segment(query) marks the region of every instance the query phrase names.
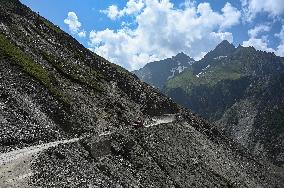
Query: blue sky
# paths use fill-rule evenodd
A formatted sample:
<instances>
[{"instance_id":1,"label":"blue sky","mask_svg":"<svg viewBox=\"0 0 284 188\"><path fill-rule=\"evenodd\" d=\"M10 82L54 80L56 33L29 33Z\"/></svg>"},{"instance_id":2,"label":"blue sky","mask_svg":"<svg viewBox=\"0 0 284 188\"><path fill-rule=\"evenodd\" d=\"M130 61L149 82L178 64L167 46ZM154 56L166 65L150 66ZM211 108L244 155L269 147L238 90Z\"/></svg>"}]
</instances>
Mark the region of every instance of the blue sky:
<instances>
[{"instance_id":1,"label":"blue sky","mask_svg":"<svg viewBox=\"0 0 284 188\"><path fill-rule=\"evenodd\" d=\"M182 51L196 59L202 58L207 52L211 50L220 42L225 39L231 42L235 45L253 46L257 49L261 50L270 51L280 56L284 56L284 4L283 0L209 0L205 1L197 0L121 0L59 0L21 0L21 2L51 21L62 29L70 34L86 47L108 59L130 70L137 69L152 61L170 57Z\"/></svg>"}]
</instances>

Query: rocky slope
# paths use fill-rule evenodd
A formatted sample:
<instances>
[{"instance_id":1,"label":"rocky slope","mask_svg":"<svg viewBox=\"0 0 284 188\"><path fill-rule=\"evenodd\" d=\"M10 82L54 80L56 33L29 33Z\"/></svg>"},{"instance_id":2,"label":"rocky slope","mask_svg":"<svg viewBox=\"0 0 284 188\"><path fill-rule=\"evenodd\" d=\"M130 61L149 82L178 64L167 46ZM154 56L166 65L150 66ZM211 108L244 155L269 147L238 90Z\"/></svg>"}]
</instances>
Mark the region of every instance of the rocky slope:
<instances>
[{"instance_id":1,"label":"rocky slope","mask_svg":"<svg viewBox=\"0 0 284 188\"><path fill-rule=\"evenodd\" d=\"M175 56L163 60L151 62L147 64L142 68L132 72L136 75L143 81L161 90L164 86L167 81L167 80L171 79L177 75L181 73L188 68L191 64L195 62L194 59L193 59L189 57L185 54L181 52Z\"/></svg>"},{"instance_id":2,"label":"rocky slope","mask_svg":"<svg viewBox=\"0 0 284 188\"><path fill-rule=\"evenodd\" d=\"M243 148L229 139L202 119L194 115L190 111L183 109L151 87L140 81L136 76L98 56L82 46L70 36L48 21L33 12L17 0L0 0L0 89L0 126L0 187L7 187L281 187L283 183L283 172L277 167L263 160L253 157ZM133 124L141 119L145 121L146 126L139 128Z\"/></svg>"},{"instance_id":3,"label":"rocky slope","mask_svg":"<svg viewBox=\"0 0 284 188\"><path fill-rule=\"evenodd\" d=\"M283 115L284 93L284 64L283 66L284 59L273 55L275 54L258 51L251 47L246 48L241 46L236 48L225 40L214 49L210 52L201 60L193 64L187 71L167 82L165 92L174 100L200 114L225 132L236 141L248 148L256 154L264 156L280 166L284 164L284 142Z\"/></svg>"}]
</instances>

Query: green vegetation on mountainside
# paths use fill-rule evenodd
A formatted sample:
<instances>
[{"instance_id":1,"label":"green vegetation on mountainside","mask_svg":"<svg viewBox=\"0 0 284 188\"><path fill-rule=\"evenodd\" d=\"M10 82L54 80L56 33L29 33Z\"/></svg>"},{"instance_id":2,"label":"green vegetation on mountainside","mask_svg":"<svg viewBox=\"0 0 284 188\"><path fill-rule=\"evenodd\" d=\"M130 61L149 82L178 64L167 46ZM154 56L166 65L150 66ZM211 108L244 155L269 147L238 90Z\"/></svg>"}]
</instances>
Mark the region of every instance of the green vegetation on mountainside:
<instances>
[{"instance_id":1,"label":"green vegetation on mountainside","mask_svg":"<svg viewBox=\"0 0 284 188\"><path fill-rule=\"evenodd\" d=\"M48 88L49 91L56 97L61 100L66 104L68 104L70 99L57 88L52 84L52 79L54 79L42 66L33 61L33 59L27 55L7 38L2 34L0 32L0 59L8 59L12 61L14 63L19 66L27 73L39 81Z\"/></svg>"},{"instance_id":2,"label":"green vegetation on mountainside","mask_svg":"<svg viewBox=\"0 0 284 188\"><path fill-rule=\"evenodd\" d=\"M41 19L48 28L59 34L63 34L63 31L57 26L56 26L48 20L42 17L41 18Z\"/></svg>"},{"instance_id":3,"label":"green vegetation on mountainside","mask_svg":"<svg viewBox=\"0 0 284 188\"><path fill-rule=\"evenodd\" d=\"M69 64L66 62L62 60L58 60L55 56L45 53L47 52L42 52L43 56L57 71L65 77L69 78L70 79L74 82L82 84L92 88L93 89L94 89L97 91L102 91L102 89L98 84L98 78L99 78L103 77L95 71L96 70L90 68L88 74L83 75L79 75L78 72L80 72L78 66L74 66L73 64Z\"/></svg>"},{"instance_id":4,"label":"green vegetation on mountainside","mask_svg":"<svg viewBox=\"0 0 284 188\"><path fill-rule=\"evenodd\" d=\"M189 94L191 93L191 89L195 86L206 85L210 87L216 85L219 81L224 80L235 80L240 78L245 75L242 70L242 66L241 62L236 61L232 61L230 62L223 62L218 64L220 65L210 67L206 70L202 71L203 73L198 76L200 77L198 77L194 74L192 69L189 69L185 71L181 74L170 80L166 83L166 92L170 90L171 89L177 88L181 88Z\"/></svg>"}]
</instances>

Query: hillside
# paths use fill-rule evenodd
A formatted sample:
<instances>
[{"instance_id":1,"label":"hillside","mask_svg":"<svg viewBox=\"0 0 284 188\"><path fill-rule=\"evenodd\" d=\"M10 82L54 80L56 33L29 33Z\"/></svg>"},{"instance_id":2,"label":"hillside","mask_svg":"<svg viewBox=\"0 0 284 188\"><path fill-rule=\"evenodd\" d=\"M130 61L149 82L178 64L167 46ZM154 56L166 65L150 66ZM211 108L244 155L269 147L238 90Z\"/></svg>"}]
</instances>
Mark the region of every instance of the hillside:
<instances>
[{"instance_id":1,"label":"hillside","mask_svg":"<svg viewBox=\"0 0 284 188\"><path fill-rule=\"evenodd\" d=\"M284 102L284 71L283 58L275 56L274 54L255 50L253 47L244 47L240 46L236 48L225 40L210 52L201 60L195 63L183 73L168 81L164 89L168 96L180 104L191 109L207 119L217 127L224 131L235 140L251 150L254 154L263 155L280 166L284 164L283 151L284 146L282 141L284 136L282 111ZM272 120L274 116L278 118Z\"/></svg>"},{"instance_id":2,"label":"hillside","mask_svg":"<svg viewBox=\"0 0 284 188\"><path fill-rule=\"evenodd\" d=\"M0 138L0 187L178 187L281 187L283 183L283 170L266 161L252 156L242 147L220 133L217 129L213 128L203 119L182 108L150 86L142 82L135 76L124 69L107 61L85 48L74 39L47 20L33 12L17 0L0 0L0 106L0 121L1 125ZM144 126L138 125L144 119Z\"/></svg>"}]
</instances>

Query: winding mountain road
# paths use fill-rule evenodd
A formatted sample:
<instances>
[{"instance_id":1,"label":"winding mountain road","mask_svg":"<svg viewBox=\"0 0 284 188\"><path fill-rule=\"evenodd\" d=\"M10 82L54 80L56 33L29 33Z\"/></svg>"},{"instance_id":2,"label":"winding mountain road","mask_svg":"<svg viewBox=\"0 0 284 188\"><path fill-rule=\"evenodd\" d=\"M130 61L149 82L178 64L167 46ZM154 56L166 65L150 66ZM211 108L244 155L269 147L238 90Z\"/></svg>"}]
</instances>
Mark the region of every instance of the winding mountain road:
<instances>
[{"instance_id":1,"label":"winding mountain road","mask_svg":"<svg viewBox=\"0 0 284 188\"><path fill-rule=\"evenodd\" d=\"M31 163L34 158L42 151L47 149L51 147L54 147L60 144L70 143L75 142L79 140L79 138L73 138L75 139L57 141L29 147L5 153L0 154L0 186L1 188L16 187L23 188L28 187L27 180L32 174L31 167Z\"/></svg>"},{"instance_id":2,"label":"winding mountain road","mask_svg":"<svg viewBox=\"0 0 284 188\"><path fill-rule=\"evenodd\" d=\"M31 163L39 154L41 152L51 147L55 147L61 144L71 143L76 142L80 140L80 138L74 138L69 140L64 140L47 143L16 150L6 153L0 153L0 188L6 188L11 187L28 188L28 178L33 175L31 168ZM156 125L169 123L175 121L175 114L166 114L159 117L154 117L143 127L151 127ZM112 132L104 132L98 135L101 136L108 135Z\"/></svg>"}]
</instances>

